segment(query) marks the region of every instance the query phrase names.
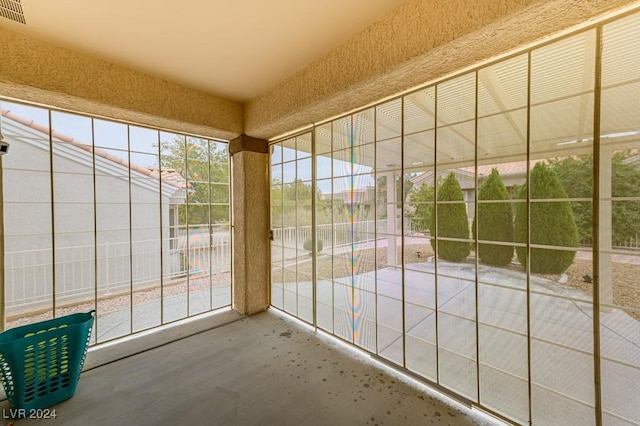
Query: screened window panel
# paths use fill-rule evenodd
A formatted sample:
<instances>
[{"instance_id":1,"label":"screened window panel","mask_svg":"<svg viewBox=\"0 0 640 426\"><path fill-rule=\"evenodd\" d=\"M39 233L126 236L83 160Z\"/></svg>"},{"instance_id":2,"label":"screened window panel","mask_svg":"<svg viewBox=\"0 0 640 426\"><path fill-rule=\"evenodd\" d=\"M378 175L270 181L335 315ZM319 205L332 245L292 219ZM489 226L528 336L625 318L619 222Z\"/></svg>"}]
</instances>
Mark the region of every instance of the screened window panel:
<instances>
[{"instance_id":1,"label":"screened window panel","mask_svg":"<svg viewBox=\"0 0 640 426\"><path fill-rule=\"evenodd\" d=\"M404 134L409 135L435 128L435 87L430 87L405 96L404 101Z\"/></svg>"},{"instance_id":2,"label":"screened window panel","mask_svg":"<svg viewBox=\"0 0 640 426\"><path fill-rule=\"evenodd\" d=\"M600 225L597 236L599 244L599 282L602 398L604 424L616 424L625 419L629 422L640 423L640 413L636 398L626 389L631 389L640 377L640 353L633 344L640 318L640 299L634 291L637 285L635 269L639 261L637 220L640 204L640 175L636 160L640 146L638 139L640 120L637 113L640 92L639 73L640 56L638 56L640 15L636 14L604 25L602 47L602 84L600 152L599 209Z\"/></svg>"},{"instance_id":3,"label":"screened window panel","mask_svg":"<svg viewBox=\"0 0 640 426\"><path fill-rule=\"evenodd\" d=\"M381 141L398 138L402 133L402 99L398 98L389 102L387 102L376 107L375 112L375 118L376 140Z\"/></svg>"},{"instance_id":4,"label":"screened window panel","mask_svg":"<svg viewBox=\"0 0 640 426\"><path fill-rule=\"evenodd\" d=\"M594 424L601 415L604 424L639 423L631 386L638 370L632 336L640 308L631 294L636 241L634 214L640 203L635 174L638 153L637 90L638 13L595 26L358 112L314 127L316 180L315 185L315 236L326 244L316 257L316 301L307 302L308 290L303 284L312 277L302 260L307 231L299 228L285 258L295 259L296 309L315 306L318 327L426 378L514 422L540 424ZM279 161L275 146L271 164L286 163L282 181L310 183L307 161L310 141L293 138L282 142L297 153ZM307 226L309 204L296 188L292 227ZM599 314L600 358L594 356L594 310ZM602 396L602 413L596 413L596 395ZM601 372L601 385L596 387L597 362ZM601 75L597 64L601 53Z\"/></svg>"},{"instance_id":5,"label":"screened window panel","mask_svg":"<svg viewBox=\"0 0 640 426\"><path fill-rule=\"evenodd\" d=\"M0 116L4 141L11 142L11 154L4 157L2 161L3 175L4 218L5 294L6 324L7 328L32 323L42 319L48 319L54 316L53 308L54 300L53 288L54 272L53 257L51 195L49 133L49 115L47 110L4 101L0 101L0 108L16 115ZM20 125L9 117L24 117L42 124L47 129L46 133L38 132ZM32 308L42 309L42 314L37 317L27 315Z\"/></svg>"}]
</instances>

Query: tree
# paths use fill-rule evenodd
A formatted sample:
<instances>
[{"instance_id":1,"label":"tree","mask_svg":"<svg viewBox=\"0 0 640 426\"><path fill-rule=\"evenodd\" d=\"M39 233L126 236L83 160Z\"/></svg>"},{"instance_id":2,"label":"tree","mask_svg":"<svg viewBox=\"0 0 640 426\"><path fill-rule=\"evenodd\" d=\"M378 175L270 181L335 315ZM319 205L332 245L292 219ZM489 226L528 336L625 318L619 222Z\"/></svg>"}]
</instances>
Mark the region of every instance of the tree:
<instances>
[{"instance_id":1,"label":"tree","mask_svg":"<svg viewBox=\"0 0 640 426\"><path fill-rule=\"evenodd\" d=\"M495 241L511 243L513 239L513 219L511 206L508 202L488 203L479 203L477 209L477 222L474 222L474 231L477 230L477 240ZM499 245L480 243L478 247L478 256L482 262L490 265L503 266L508 264L512 260L514 247L510 245ZM478 196L478 201L503 201L509 199L509 194L496 168L493 168L488 178L479 189Z\"/></svg>"},{"instance_id":2,"label":"tree","mask_svg":"<svg viewBox=\"0 0 640 426\"><path fill-rule=\"evenodd\" d=\"M571 199L586 198L593 198L593 157L589 155L550 160L550 167L554 170L568 195ZM640 167L626 160L634 156L633 152L617 152L611 156L611 189L613 197L640 197ZM612 224L612 244L618 244L640 235L640 202L634 201L627 201L623 202L613 202L612 213L614 220ZM581 242L592 238L593 217L592 212L593 203L589 201L575 201L571 203Z\"/></svg>"},{"instance_id":3,"label":"tree","mask_svg":"<svg viewBox=\"0 0 640 426\"><path fill-rule=\"evenodd\" d=\"M585 198L590 199L593 195L593 159L591 155L583 155L585 156L569 157L561 159L553 159L549 161L549 166L555 172L567 195L571 199ZM593 203L589 201L585 202L576 201L572 201L571 205L578 231L579 241L584 241L592 238L593 217L592 212Z\"/></svg>"},{"instance_id":4,"label":"tree","mask_svg":"<svg viewBox=\"0 0 640 426\"><path fill-rule=\"evenodd\" d=\"M174 170L181 176L185 178L187 187L187 203L178 206L179 224L201 224L218 223L229 224L229 176L228 153L225 144L218 143L205 139L189 137L186 141L180 137L172 141L165 141L161 143L161 156L160 163L162 170Z\"/></svg>"},{"instance_id":5,"label":"tree","mask_svg":"<svg viewBox=\"0 0 640 426\"><path fill-rule=\"evenodd\" d=\"M566 199L567 195L556 174L551 168L544 163L537 163L531 171L529 183L522 186L518 195L519 199L525 199L530 184L530 244L535 245L555 246L565 248L573 248L578 246L578 231L571 207L571 203L567 201L535 201L549 199ZM575 256L576 250L559 250L539 248L532 248L530 271L536 273L562 273L571 265ZM519 243L527 243L527 203L517 203L514 227L515 240ZM518 259L523 266L527 266L527 252L526 247L516 247L516 252Z\"/></svg>"},{"instance_id":6,"label":"tree","mask_svg":"<svg viewBox=\"0 0 640 426\"><path fill-rule=\"evenodd\" d=\"M283 227L308 226L312 224L312 202L313 194L311 182L305 182L300 179L296 179L292 182L284 184L278 182L273 182L271 189L271 215L274 226L279 227ZM316 195L316 201L317 217L318 223L330 223L331 219L331 199L322 197L321 191L317 188Z\"/></svg>"},{"instance_id":7,"label":"tree","mask_svg":"<svg viewBox=\"0 0 640 426\"><path fill-rule=\"evenodd\" d=\"M431 239L431 245L436 250L436 238L438 243L437 254L441 259L457 262L464 260L470 254L470 244L466 242L442 240L444 238L469 239L469 234L468 219L462 191L460 186L453 172L452 171L438 188L437 193L437 214L432 216L430 227ZM436 230L436 215L437 217L437 233Z\"/></svg>"},{"instance_id":8,"label":"tree","mask_svg":"<svg viewBox=\"0 0 640 426\"><path fill-rule=\"evenodd\" d=\"M407 216L411 221L412 229L418 232L426 232L429 228L431 223L432 217L434 197L434 186L432 185L423 184L418 188L413 188L409 194L409 206L411 207L411 211L407 212Z\"/></svg>"},{"instance_id":9,"label":"tree","mask_svg":"<svg viewBox=\"0 0 640 426\"><path fill-rule=\"evenodd\" d=\"M304 203L310 203L312 196L312 187L310 182L306 183L300 179L296 179L290 183L284 184L284 196L286 199L295 203L297 202Z\"/></svg>"}]
</instances>

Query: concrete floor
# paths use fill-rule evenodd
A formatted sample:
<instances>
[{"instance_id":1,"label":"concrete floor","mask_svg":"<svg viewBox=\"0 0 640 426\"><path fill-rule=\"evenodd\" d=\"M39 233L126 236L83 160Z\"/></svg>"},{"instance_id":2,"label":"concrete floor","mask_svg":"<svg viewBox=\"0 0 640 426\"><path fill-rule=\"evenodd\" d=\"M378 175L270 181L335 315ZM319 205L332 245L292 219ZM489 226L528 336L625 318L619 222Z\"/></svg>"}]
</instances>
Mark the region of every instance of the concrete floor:
<instances>
[{"instance_id":1,"label":"concrete floor","mask_svg":"<svg viewBox=\"0 0 640 426\"><path fill-rule=\"evenodd\" d=\"M388 267L332 281L318 279L315 295L318 301L317 322L320 326L373 351L377 350L380 356L399 365L405 364L412 370L433 381L438 377L442 385L471 400L479 399L485 407L496 410L522 424L528 423L530 390L532 422L541 425L593 424L595 416L593 307L591 294L539 276L531 276L529 282L530 298L527 298L527 278L523 272L481 265L448 263L441 261L438 265L438 285L435 284L435 264L431 262L405 264L405 269ZM632 425L640 425L640 406L637 389L640 379L640 322L622 309L602 309L600 313L601 373L604 423ZM285 310L304 318L312 319L314 290L311 281L299 282L272 288L279 291ZM529 352L531 357L531 390L527 382ZM438 308L438 323L435 318L436 299ZM531 339L527 339L529 324ZM275 292L271 301L278 300ZM403 343L403 326L406 338Z\"/></svg>"},{"instance_id":2,"label":"concrete floor","mask_svg":"<svg viewBox=\"0 0 640 426\"><path fill-rule=\"evenodd\" d=\"M320 335L292 320L271 310L96 368L83 373L75 397L55 406L57 420L10 419L7 400L0 404L4 424L104 425L210 424L219 425L443 425L500 424L469 410L461 411L461 407L442 400L437 394L399 379L397 374L382 369L365 356L345 348L333 339Z\"/></svg>"}]
</instances>

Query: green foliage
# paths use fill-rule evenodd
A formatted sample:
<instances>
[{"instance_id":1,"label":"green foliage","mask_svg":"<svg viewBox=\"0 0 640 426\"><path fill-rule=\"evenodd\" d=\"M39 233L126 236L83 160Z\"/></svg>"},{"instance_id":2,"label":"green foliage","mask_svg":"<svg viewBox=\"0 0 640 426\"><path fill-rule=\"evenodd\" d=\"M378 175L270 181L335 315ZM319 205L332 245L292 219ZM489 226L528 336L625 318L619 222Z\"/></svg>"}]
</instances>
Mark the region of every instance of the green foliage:
<instances>
[{"instance_id":1,"label":"green foliage","mask_svg":"<svg viewBox=\"0 0 640 426\"><path fill-rule=\"evenodd\" d=\"M271 186L271 211L272 223L275 228L284 227L307 226L312 225L312 186L310 182L304 182L299 179L283 185L278 183ZM316 198L318 213L318 223L330 223L331 212L330 209L331 200L322 198L319 190Z\"/></svg>"},{"instance_id":2,"label":"green foliage","mask_svg":"<svg viewBox=\"0 0 640 426\"><path fill-rule=\"evenodd\" d=\"M513 220L511 204L504 203L478 203L477 214L477 238L481 240L505 242L513 242ZM509 264L513 256L513 246L506 246L480 243L478 247L478 255L481 262L491 265L502 266ZM491 200L500 201L509 199L509 194L496 168L494 168L488 178L481 186L478 193L478 200ZM474 231L476 225L474 221Z\"/></svg>"},{"instance_id":3,"label":"green foliage","mask_svg":"<svg viewBox=\"0 0 640 426\"><path fill-rule=\"evenodd\" d=\"M593 159L591 155L584 155L575 157L568 157L561 160L550 160L550 166L555 172L570 198L593 198ZM624 161L634 155L630 152L618 152L611 156L611 191L613 197L640 197L640 167ZM612 208L613 221L612 240L613 245L622 243L640 234L640 202L631 201L614 202ZM593 202L572 202L572 207L581 241L591 239L593 222L592 210Z\"/></svg>"},{"instance_id":4,"label":"green foliage","mask_svg":"<svg viewBox=\"0 0 640 426\"><path fill-rule=\"evenodd\" d=\"M537 202L538 199L565 199L567 195L556 174L551 168L544 163L536 163L530 174L530 206L531 244L574 248L578 246L578 232L571 207L571 203L567 201L547 201ZM572 264L576 251L556 250L551 249L531 248L531 272L538 273L562 273ZM517 203L514 227L515 241L521 243L526 243L527 237L527 208L526 203ZM526 247L516 247L516 252L518 259L523 266L527 266ZM518 198L526 199L528 184L521 186Z\"/></svg>"},{"instance_id":5,"label":"green foliage","mask_svg":"<svg viewBox=\"0 0 640 426\"><path fill-rule=\"evenodd\" d=\"M573 199L580 198L592 198L593 194L593 159L591 155L585 155L577 157L567 157L561 160L556 159L550 160L549 165L554 171L566 192L568 197ZM593 217L592 212L592 202L571 202L572 208L578 231L579 236L579 240L589 240L592 236Z\"/></svg>"},{"instance_id":6,"label":"green foliage","mask_svg":"<svg viewBox=\"0 0 640 426\"><path fill-rule=\"evenodd\" d=\"M188 223L189 225L215 223L229 223L229 165L226 145L198 138L188 137L186 141L180 138L170 141L162 142L160 146L162 155L160 163L163 170L174 170L188 182L188 209L186 203L178 207L178 220L181 225Z\"/></svg>"},{"instance_id":7,"label":"green foliage","mask_svg":"<svg viewBox=\"0 0 640 426\"><path fill-rule=\"evenodd\" d=\"M453 172L451 172L438 188L437 193L437 233L435 232L436 224L436 215L432 215L430 226L431 240L431 245L435 250L436 236L438 240L438 246L437 253L439 258L455 262L459 262L465 259L470 253L470 244L466 242L450 241L442 240L443 237L448 238L469 239L469 234L468 219L462 191L460 186ZM455 203L443 203L441 202L458 201Z\"/></svg>"},{"instance_id":8,"label":"green foliage","mask_svg":"<svg viewBox=\"0 0 640 426\"><path fill-rule=\"evenodd\" d=\"M434 196L434 186L432 185L423 184L417 189L413 188L409 195L409 206L411 207L411 211L407 212L407 216L411 221L412 230L419 232L426 232L429 228L432 219Z\"/></svg>"},{"instance_id":9,"label":"green foliage","mask_svg":"<svg viewBox=\"0 0 640 426\"><path fill-rule=\"evenodd\" d=\"M313 243L311 238L304 240L303 247L303 249L310 252L312 251L312 245ZM322 239L317 239L316 244L317 248L317 252L321 252L323 249L323 243Z\"/></svg>"}]
</instances>

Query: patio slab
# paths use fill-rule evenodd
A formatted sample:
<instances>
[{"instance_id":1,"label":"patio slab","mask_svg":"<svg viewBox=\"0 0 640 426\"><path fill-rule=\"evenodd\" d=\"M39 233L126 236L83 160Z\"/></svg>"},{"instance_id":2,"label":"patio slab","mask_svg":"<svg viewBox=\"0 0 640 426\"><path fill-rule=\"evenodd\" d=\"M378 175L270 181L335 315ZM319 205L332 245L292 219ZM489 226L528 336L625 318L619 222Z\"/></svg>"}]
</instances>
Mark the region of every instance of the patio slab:
<instances>
[{"instance_id":1,"label":"patio slab","mask_svg":"<svg viewBox=\"0 0 640 426\"><path fill-rule=\"evenodd\" d=\"M480 356L480 400L488 406L506 406L498 400L507 398L515 413L526 412L527 390L527 281L524 273L481 265L478 270L477 313L479 320L480 355L476 353L476 304L475 265L438 262L436 295L436 272L434 263L406 264L404 279L406 341L403 354L402 269L390 267L375 271L376 280L371 280L372 273L347 279L320 281L317 289L319 322L333 326L338 335L352 342L360 333L375 334L364 340L376 339L378 355L402 365L405 359L407 367L433 380L438 367L441 385L472 399L477 399L477 360ZM530 277L530 309L532 401L535 421L544 424L561 424L565 420L585 419L586 424L593 423L594 411L593 313L591 295L568 286L539 277ZM619 309L601 313L601 327L603 399L609 416L622 424L640 423L640 406L637 402L636 389L640 379L640 334L637 320ZM364 313L377 324L377 332L353 319L350 308L355 297L357 301L356 320ZM435 365L436 334L435 307L437 299L439 364ZM311 282L298 282L298 290L311 294ZM374 288L350 287L350 283L372 283Z\"/></svg>"}]
</instances>

